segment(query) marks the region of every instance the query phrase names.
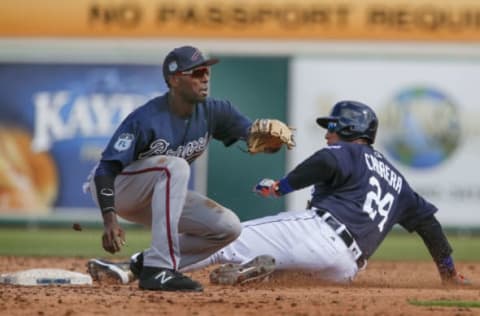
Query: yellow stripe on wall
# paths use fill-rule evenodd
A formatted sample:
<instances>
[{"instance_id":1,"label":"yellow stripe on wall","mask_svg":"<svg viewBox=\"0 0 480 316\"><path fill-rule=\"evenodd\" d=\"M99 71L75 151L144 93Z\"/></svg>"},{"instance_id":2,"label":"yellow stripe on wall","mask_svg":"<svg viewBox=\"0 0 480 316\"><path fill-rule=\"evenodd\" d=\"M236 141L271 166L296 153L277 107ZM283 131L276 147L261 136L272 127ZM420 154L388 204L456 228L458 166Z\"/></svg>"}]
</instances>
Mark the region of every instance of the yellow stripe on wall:
<instances>
[{"instance_id":1,"label":"yellow stripe on wall","mask_svg":"<svg viewBox=\"0 0 480 316\"><path fill-rule=\"evenodd\" d=\"M0 36L7 37L194 37L202 38L289 39L408 40L446 41L480 41L480 1L474 0L391 0L387 1L371 0L358 1L318 0L201 0L127 0L123 1L117 0L3 0L0 5Z\"/></svg>"}]
</instances>

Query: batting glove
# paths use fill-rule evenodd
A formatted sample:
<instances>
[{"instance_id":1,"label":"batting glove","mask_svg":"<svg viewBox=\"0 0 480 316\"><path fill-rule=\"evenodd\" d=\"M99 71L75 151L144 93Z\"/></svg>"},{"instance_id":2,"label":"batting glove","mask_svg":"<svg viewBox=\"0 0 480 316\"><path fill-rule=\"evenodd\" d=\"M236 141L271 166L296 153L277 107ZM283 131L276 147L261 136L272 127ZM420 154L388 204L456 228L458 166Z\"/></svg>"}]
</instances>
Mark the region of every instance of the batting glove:
<instances>
[{"instance_id":1,"label":"batting glove","mask_svg":"<svg viewBox=\"0 0 480 316\"><path fill-rule=\"evenodd\" d=\"M455 272L453 275L447 278L443 278L441 282L445 285L472 285L472 282L461 274Z\"/></svg>"},{"instance_id":2,"label":"batting glove","mask_svg":"<svg viewBox=\"0 0 480 316\"><path fill-rule=\"evenodd\" d=\"M280 195L278 191L278 181L277 181L270 179L267 178L263 179L254 187L253 192L254 192L259 195L266 198L271 197L279 197Z\"/></svg>"}]
</instances>

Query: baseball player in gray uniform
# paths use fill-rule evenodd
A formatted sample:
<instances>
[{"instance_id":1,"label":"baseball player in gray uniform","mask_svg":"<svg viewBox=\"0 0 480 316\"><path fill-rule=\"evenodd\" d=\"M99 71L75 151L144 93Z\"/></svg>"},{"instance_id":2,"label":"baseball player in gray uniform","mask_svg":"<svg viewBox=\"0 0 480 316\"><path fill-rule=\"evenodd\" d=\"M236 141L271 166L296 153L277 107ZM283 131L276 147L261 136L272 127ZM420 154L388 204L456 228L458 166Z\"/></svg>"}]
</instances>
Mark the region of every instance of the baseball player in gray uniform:
<instances>
[{"instance_id":1,"label":"baseball player in gray uniform","mask_svg":"<svg viewBox=\"0 0 480 316\"><path fill-rule=\"evenodd\" d=\"M111 138L89 180L89 186L93 199L98 205L103 216L104 228L102 239L103 248L112 254L120 251L125 241L125 233L117 220L117 215L127 220L151 227L152 235L151 247L142 253L143 266L139 278L139 288L150 290L181 291L202 291L202 285L179 272L179 269L203 259L220 249L240 235L242 227L238 218L231 210L196 192L188 190L191 163L206 150L211 138L221 140L226 147L240 140L247 140L252 122L229 102L208 97L211 66L217 63L219 59L207 59L196 47L184 46L172 50L166 57L163 64L163 74L169 88L168 92L151 100L131 113L120 125Z\"/></svg>"}]
</instances>

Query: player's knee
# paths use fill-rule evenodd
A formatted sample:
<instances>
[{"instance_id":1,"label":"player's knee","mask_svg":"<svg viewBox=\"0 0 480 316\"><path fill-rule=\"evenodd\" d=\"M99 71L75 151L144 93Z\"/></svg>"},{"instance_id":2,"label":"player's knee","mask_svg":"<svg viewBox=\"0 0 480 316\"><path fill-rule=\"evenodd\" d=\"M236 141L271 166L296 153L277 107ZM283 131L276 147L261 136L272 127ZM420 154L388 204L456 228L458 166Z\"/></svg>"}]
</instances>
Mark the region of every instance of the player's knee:
<instances>
[{"instance_id":1,"label":"player's knee","mask_svg":"<svg viewBox=\"0 0 480 316\"><path fill-rule=\"evenodd\" d=\"M233 224L229 231L228 242L230 242L236 240L240 235L242 230L242 226L240 220L237 221L239 222L235 222L234 226Z\"/></svg>"},{"instance_id":2,"label":"player's knee","mask_svg":"<svg viewBox=\"0 0 480 316\"><path fill-rule=\"evenodd\" d=\"M242 230L242 226L240 221L237 215L228 209L224 209L223 219L219 222L220 224L218 228L218 232L217 236L221 239L227 244L239 237Z\"/></svg>"},{"instance_id":3,"label":"player's knee","mask_svg":"<svg viewBox=\"0 0 480 316\"><path fill-rule=\"evenodd\" d=\"M186 160L182 158L171 156L165 157L167 156L157 156L154 163L163 167L166 167L171 176L171 177L185 179L189 179L190 175L190 166Z\"/></svg>"}]
</instances>

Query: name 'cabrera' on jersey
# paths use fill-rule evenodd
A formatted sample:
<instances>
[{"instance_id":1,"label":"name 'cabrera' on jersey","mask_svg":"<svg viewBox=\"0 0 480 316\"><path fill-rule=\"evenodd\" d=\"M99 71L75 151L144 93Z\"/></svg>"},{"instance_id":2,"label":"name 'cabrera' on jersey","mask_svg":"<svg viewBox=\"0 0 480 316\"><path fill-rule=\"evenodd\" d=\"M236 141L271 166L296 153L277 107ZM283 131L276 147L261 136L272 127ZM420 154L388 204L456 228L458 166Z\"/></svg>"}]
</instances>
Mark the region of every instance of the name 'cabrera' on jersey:
<instances>
[{"instance_id":1,"label":"name 'cabrera' on jersey","mask_svg":"<svg viewBox=\"0 0 480 316\"><path fill-rule=\"evenodd\" d=\"M375 251L396 222L412 233L418 221L436 212L437 208L418 195L410 186L399 171L380 153L371 146L344 142L340 142L335 145L324 148L309 158L313 160L327 156L334 157L333 172L328 180L315 184L311 202L314 207L327 210L347 227L354 237L367 258Z\"/></svg>"},{"instance_id":2,"label":"name 'cabrera' on jersey","mask_svg":"<svg viewBox=\"0 0 480 316\"><path fill-rule=\"evenodd\" d=\"M181 157L191 163L205 150L211 137L220 140L227 146L232 144L239 139L245 139L251 122L248 118L239 113L230 102L212 98L208 98L196 106L191 116L187 118L181 118L170 112L168 106L167 93L151 100L131 113L120 125L114 134L102 155L102 159L96 171L96 176L112 172L108 166L108 162L120 163L122 169L134 161L157 155L167 155Z\"/></svg>"}]
</instances>

